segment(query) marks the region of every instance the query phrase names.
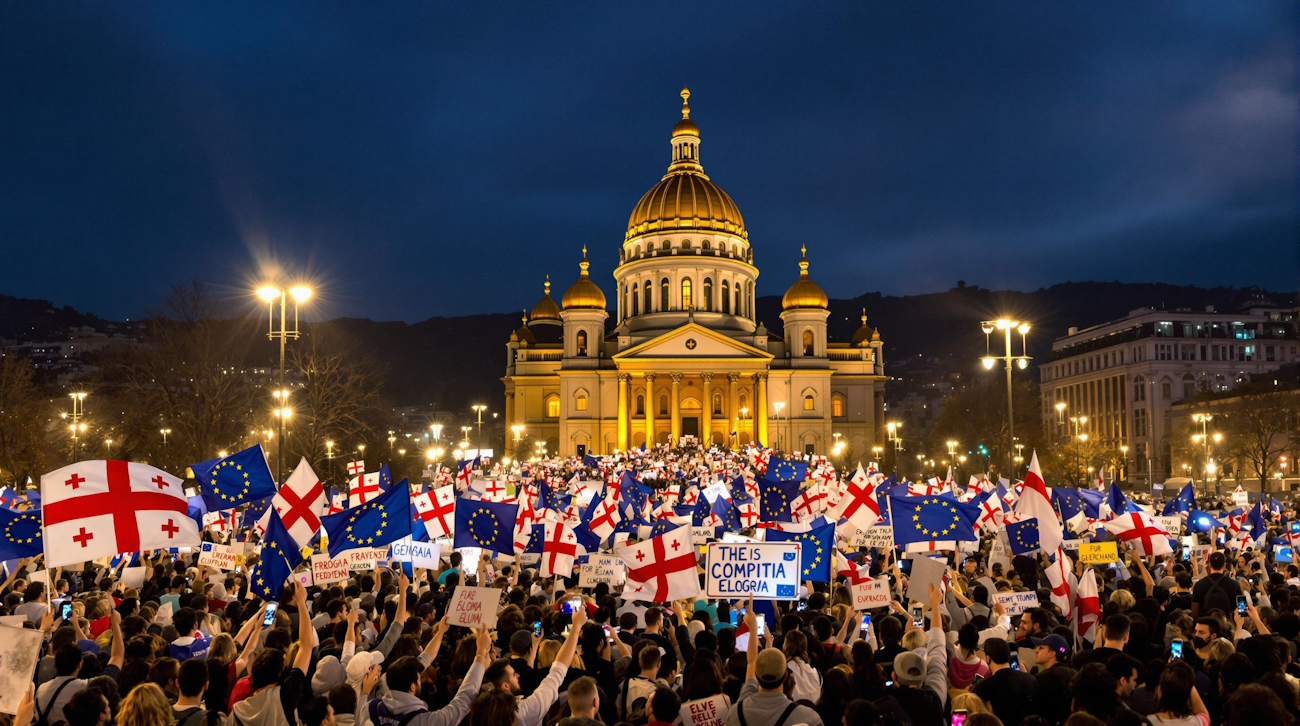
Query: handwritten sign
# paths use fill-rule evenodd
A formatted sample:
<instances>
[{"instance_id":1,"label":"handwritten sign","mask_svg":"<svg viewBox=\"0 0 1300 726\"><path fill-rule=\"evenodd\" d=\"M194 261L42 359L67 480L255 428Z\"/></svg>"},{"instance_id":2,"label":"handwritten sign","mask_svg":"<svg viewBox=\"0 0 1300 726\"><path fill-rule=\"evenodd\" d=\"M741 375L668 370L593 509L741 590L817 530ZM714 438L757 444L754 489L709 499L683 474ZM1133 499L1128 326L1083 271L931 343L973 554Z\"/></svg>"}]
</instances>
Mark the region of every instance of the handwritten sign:
<instances>
[{"instance_id":1,"label":"handwritten sign","mask_svg":"<svg viewBox=\"0 0 1300 726\"><path fill-rule=\"evenodd\" d=\"M1239 488L1232 493L1232 501L1235 506L1247 506L1249 503L1249 494Z\"/></svg>"},{"instance_id":2,"label":"handwritten sign","mask_svg":"<svg viewBox=\"0 0 1300 726\"><path fill-rule=\"evenodd\" d=\"M798 596L801 559L801 545L795 542L751 543L715 543L708 545L706 572L706 592L709 598L735 598L751 594L758 598L795 600Z\"/></svg>"},{"instance_id":3,"label":"handwritten sign","mask_svg":"<svg viewBox=\"0 0 1300 726\"><path fill-rule=\"evenodd\" d=\"M691 526L691 532L692 544L701 545L715 539L715 528L711 527L697 526Z\"/></svg>"},{"instance_id":4,"label":"handwritten sign","mask_svg":"<svg viewBox=\"0 0 1300 726\"><path fill-rule=\"evenodd\" d=\"M326 554L320 554L311 556L311 568L313 579L316 584L323 585L347 580L350 572L347 559L343 557L331 558Z\"/></svg>"},{"instance_id":5,"label":"handwritten sign","mask_svg":"<svg viewBox=\"0 0 1300 726\"><path fill-rule=\"evenodd\" d=\"M233 570L236 564L236 554L233 548L229 546L208 542L203 542L199 558L199 566L210 566L223 571Z\"/></svg>"},{"instance_id":6,"label":"handwritten sign","mask_svg":"<svg viewBox=\"0 0 1300 726\"><path fill-rule=\"evenodd\" d=\"M480 587L458 586L448 606L449 621L451 625L473 628L481 626L493 628L497 621L497 609L502 593L500 589L488 587Z\"/></svg>"},{"instance_id":7,"label":"handwritten sign","mask_svg":"<svg viewBox=\"0 0 1300 726\"><path fill-rule=\"evenodd\" d=\"M725 723L729 708L726 696L719 694L708 698L691 701L682 704L679 714L682 726L721 726Z\"/></svg>"},{"instance_id":8,"label":"handwritten sign","mask_svg":"<svg viewBox=\"0 0 1300 726\"><path fill-rule=\"evenodd\" d=\"M994 598L996 602L1001 604L1009 616L1019 615L1028 610L1039 606L1039 601L1036 592L1002 592L994 593Z\"/></svg>"},{"instance_id":9,"label":"handwritten sign","mask_svg":"<svg viewBox=\"0 0 1300 726\"><path fill-rule=\"evenodd\" d=\"M852 591L855 607L858 611L889 606L891 599L888 579L880 578L852 585Z\"/></svg>"},{"instance_id":10,"label":"handwritten sign","mask_svg":"<svg viewBox=\"0 0 1300 726\"><path fill-rule=\"evenodd\" d=\"M440 549L439 544L424 542L414 542L407 538L391 544L390 549L392 559L398 562L409 562L415 568L437 569L439 567Z\"/></svg>"},{"instance_id":11,"label":"handwritten sign","mask_svg":"<svg viewBox=\"0 0 1300 726\"><path fill-rule=\"evenodd\" d=\"M1079 561L1083 564L1106 564L1120 561L1116 541L1104 541L1106 542L1085 543L1080 546L1079 553Z\"/></svg>"},{"instance_id":12,"label":"handwritten sign","mask_svg":"<svg viewBox=\"0 0 1300 726\"><path fill-rule=\"evenodd\" d=\"M1172 536L1178 536L1182 529L1183 523L1181 516L1155 516L1154 520Z\"/></svg>"},{"instance_id":13,"label":"handwritten sign","mask_svg":"<svg viewBox=\"0 0 1300 726\"><path fill-rule=\"evenodd\" d=\"M1077 539L1064 539L1061 544L1062 548L1068 551L1078 551L1083 540Z\"/></svg>"},{"instance_id":14,"label":"handwritten sign","mask_svg":"<svg viewBox=\"0 0 1300 726\"><path fill-rule=\"evenodd\" d=\"M373 569L377 563L389 557L388 547L382 548L361 548L348 550L341 555L348 561L348 566L351 571L363 571Z\"/></svg>"},{"instance_id":15,"label":"handwritten sign","mask_svg":"<svg viewBox=\"0 0 1300 726\"><path fill-rule=\"evenodd\" d=\"M614 588L624 580L626 565L618 556L604 555L591 555L587 563L580 566L579 571L579 587L593 587L601 582Z\"/></svg>"},{"instance_id":16,"label":"handwritten sign","mask_svg":"<svg viewBox=\"0 0 1300 726\"><path fill-rule=\"evenodd\" d=\"M874 548L882 550L887 550L894 547L894 538L893 527L888 525L869 527L865 529L859 529L857 536L854 541L854 546Z\"/></svg>"}]
</instances>

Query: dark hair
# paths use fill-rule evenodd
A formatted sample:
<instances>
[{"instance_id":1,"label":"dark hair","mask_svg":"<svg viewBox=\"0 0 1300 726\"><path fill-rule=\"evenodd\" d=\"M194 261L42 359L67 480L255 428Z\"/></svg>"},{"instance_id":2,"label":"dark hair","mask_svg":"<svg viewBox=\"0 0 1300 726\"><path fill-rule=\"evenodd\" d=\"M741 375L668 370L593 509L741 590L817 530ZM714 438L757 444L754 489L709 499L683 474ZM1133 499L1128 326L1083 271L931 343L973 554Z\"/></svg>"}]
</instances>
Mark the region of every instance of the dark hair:
<instances>
[{"instance_id":1,"label":"dark hair","mask_svg":"<svg viewBox=\"0 0 1300 726\"><path fill-rule=\"evenodd\" d=\"M336 713L356 713L358 696L355 689L347 683L341 683L331 688L328 694L328 699L330 704Z\"/></svg>"},{"instance_id":2,"label":"dark hair","mask_svg":"<svg viewBox=\"0 0 1300 726\"><path fill-rule=\"evenodd\" d=\"M1010 653L1010 648L1006 640L999 638L987 638L984 643L984 653L988 658L990 663L1002 665L1009 663Z\"/></svg>"},{"instance_id":3,"label":"dark hair","mask_svg":"<svg viewBox=\"0 0 1300 726\"><path fill-rule=\"evenodd\" d=\"M515 695L504 689L494 688L481 693L472 703L470 711L470 722L475 726L515 726L517 715L517 705Z\"/></svg>"},{"instance_id":4,"label":"dark hair","mask_svg":"<svg viewBox=\"0 0 1300 726\"><path fill-rule=\"evenodd\" d=\"M485 685L490 683L494 687L499 687L506 677L506 668L510 666L508 659L498 659L490 663L484 672L483 681Z\"/></svg>"},{"instance_id":5,"label":"dark hair","mask_svg":"<svg viewBox=\"0 0 1300 726\"><path fill-rule=\"evenodd\" d=\"M665 686L658 686L651 696L647 705L647 711L655 717L653 719L670 723L676 719L679 714L681 706L681 700L673 690Z\"/></svg>"},{"instance_id":6,"label":"dark hair","mask_svg":"<svg viewBox=\"0 0 1300 726\"><path fill-rule=\"evenodd\" d=\"M79 646L75 644L68 644L59 648L55 654L55 659L56 675L60 677L74 675L82 662L82 652Z\"/></svg>"},{"instance_id":7,"label":"dark hair","mask_svg":"<svg viewBox=\"0 0 1300 726\"><path fill-rule=\"evenodd\" d=\"M692 661L686 668L683 674L683 682L684 694L687 699L693 701L722 693L723 674L721 664L714 652L697 650Z\"/></svg>"},{"instance_id":8,"label":"dark hair","mask_svg":"<svg viewBox=\"0 0 1300 726\"><path fill-rule=\"evenodd\" d=\"M1143 665L1137 658L1122 652L1110 657L1105 663L1107 671L1117 682L1121 679L1133 677L1134 671L1138 672L1138 679L1143 675Z\"/></svg>"},{"instance_id":9,"label":"dark hair","mask_svg":"<svg viewBox=\"0 0 1300 726\"><path fill-rule=\"evenodd\" d=\"M902 622L898 618L891 616L887 616L880 619L877 624L878 628L878 634L880 641L883 645L897 645L903 637L904 629Z\"/></svg>"},{"instance_id":10,"label":"dark hair","mask_svg":"<svg viewBox=\"0 0 1300 726\"><path fill-rule=\"evenodd\" d=\"M1210 570L1220 570L1224 568L1226 564L1226 559L1224 555L1221 551L1213 551L1207 559L1207 565Z\"/></svg>"},{"instance_id":11,"label":"dark hair","mask_svg":"<svg viewBox=\"0 0 1300 726\"><path fill-rule=\"evenodd\" d=\"M404 656L395 660L388 668L386 676L388 686L391 692L409 693L411 687L419 683L421 673L424 669L417 658L412 656Z\"/></svg>"},{"instance_id":12,"label":"dark hair","mask_svg":"<svg viewBox=\"0 0 1300 726\"><path fill-rule=\"evenodd\" d=\"M1160 696L1156 707L1158 711L1162 711L1170 713L1177 717L1185 717L1191 714L1190 697L1194 684L1194 673L1192 669L1187 663L1180 661L1168 663L1161 675L1159 683Z\"/></svg>"},{"instance_id":13,"label":"dark hair","mask_svg":"<svg viewBox=\"0 0 1300 726\"><path fill-rule=\"evenodd\" d=\"M850 726L878 726L882 721L880 712L871 702L864 699L855 699L848 702L844 708L843 721Z\"/></svg>"},{"instance_id":14,"label":"dark hair","mask_svg":"<svg viewBox=\"0 0 1300 726\"><path fill-rule=\"evenodd\" d=\"M1069 685L1075 710L1082 710L1104 720L1114 712L1118 703L1115 678L1102 663L1094 662L1086 665L1074 676Z\"/></svg>"},{"instance_id":15,"label":"dark hair","mask_svg":"<svg viewBox=\"0 0 1300 726\"><path fill-rule=\"evenodd\" d=\"M966 651L971 652L975 651L978 647L979 639L979 630L971 623L966 623L959 629L957 637L957 644Z\"/></svg>"},{"instance_id":16,"label":"dark hair","mask_svg":"<svg viewBox=\"0 0 1300 726\"><path fill-rule=\"evenodd\" d=\"M208 682L208 667L206 661L192 658L180 664L177 677L179 686L180 694L185 697L197 697L202 693Z\"/></svg>"},{"instance_id":17,"label":"dark hair","mask_svg":"<svg viewBox=\"0 0 1300 726\"><path fill-rule=\"evenodd\" d=\"M284 652L274 648L265 648L257 653L250 668L250 678L252 687L254 691L267 686L275 684L278 680L284 667Z\"/></svg>"},{"instance_id":18,"label":"dark hair","mask_svg":"<svg viewBox=\"0 0 1300 726\"><path fill-rule=\"evenodd\" d=\"M328 698L324 696L317 696L305 704L298 707L298 717L301 723L305 726L320 726L329 716L329 712L330 704Z\"/></svg>"},{"instance_id":19,"label":"dark hair","mask_svg":"<svg viewBox=\"0 0 1300 726\"><path fill-rule=\"evenodd\" d=\"M165 691L171 682L178 679L179 663L176 659L168 657L164 657L156 659L150 669L149 676L149 681L153 682Z\"/></svg>"},{"instance_id":20,"label":"dark hair","mask_svg":"<svg viewBox=\"0 0 1300 726\"><path fill-rule=\"evenodd\" d=\"M1104 630L1104 639L1111 641L1118 641L1123 639L1129 632L1131 622L1128 616L1120 613L1116 613L1106 618Z\"/></svg>"},{"instance_id":21,"label":"dark hair","mask_svg":"<svg viewBox=\"0 0 1300 726\"><path fill-rule=\"evenodd\" d=\"M180 637L189 636L193 632L196 620L196 613L192 608L184 607L176 611L173 615L173 625L176 629Z\"/></svg>"},{"instance_id":22,"label":"dark hair","mask_svg":"<svg viewBox=\"0 0 1300 726\"><path fill-rule=\"evenodd\" d=\"M64 707L64 718L68 726L96 726L104 710L111 707L103 693L98 688L88 687L74 694Z\"/></svg>"},{"instance_id":23,"label":"dark hair","mask_svg":"<svg viewBox=\"0 0 1300 726\"><path fill-rule=\"evenodd\" d=\"M1288 726L1295 722L1286 710L1280 698L1271 690L1265 686L1254 683L1243 685L1227 699L1224 713L1226 726L1250 726L1261 724Z\"/></svg>"}]
</instances>

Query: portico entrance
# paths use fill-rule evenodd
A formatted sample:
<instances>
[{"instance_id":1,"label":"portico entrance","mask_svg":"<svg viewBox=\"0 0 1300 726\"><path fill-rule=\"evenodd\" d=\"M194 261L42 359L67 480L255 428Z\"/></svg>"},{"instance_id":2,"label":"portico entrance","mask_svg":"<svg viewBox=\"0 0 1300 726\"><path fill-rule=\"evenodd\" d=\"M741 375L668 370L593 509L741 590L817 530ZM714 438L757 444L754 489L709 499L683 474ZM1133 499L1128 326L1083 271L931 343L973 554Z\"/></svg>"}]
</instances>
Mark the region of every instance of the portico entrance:
<instances>
[{"instance_id":1,"label":"portico entrance","mask_svg":"<svg viewBox=\"0 0 1300 726\"><path fill-rule=\"evenodd\" d=\"M700 431L699 424L699 418L695 416L684 416L681 420L681 431L683 436L695 436L698 440Z\"/></svg>"}]
</instances>

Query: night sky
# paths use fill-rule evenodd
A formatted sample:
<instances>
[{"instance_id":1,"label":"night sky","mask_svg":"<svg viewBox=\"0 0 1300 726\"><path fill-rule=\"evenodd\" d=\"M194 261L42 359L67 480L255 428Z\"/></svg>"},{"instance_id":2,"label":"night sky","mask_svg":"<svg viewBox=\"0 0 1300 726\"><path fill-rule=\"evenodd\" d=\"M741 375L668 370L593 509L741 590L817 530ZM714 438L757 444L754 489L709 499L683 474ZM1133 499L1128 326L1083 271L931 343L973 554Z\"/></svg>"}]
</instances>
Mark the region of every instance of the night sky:
<instances>
[{"instance_id":1,"label":"night sky","mask_svg":"<svg viewBox=\"0 0 1300 726\"><path fill-rule=\"evenodd\" d=\"M594 279L612 296L612 271L632 206L666 169L682 84L690 85L705 171L733 196L744 215L760 270L759 294L781 294L797 275L798 247L808 244L813 276L833 297L934 292L963 280L986 287L1028 289L1072 279L1295 287L1297 283L1296 132L1296 11L1294 2L1123 3L519 3L7 3L0 11L0 247L6 254L0 293L41 298L120 320L155 309L169 286L199 276L236 303L275 265L318 286L317 314L419 320L430 316L517 310L534 304L548 271L561 292L576 276L581 245L589 245Z\"/></svg>"}]
</instances>

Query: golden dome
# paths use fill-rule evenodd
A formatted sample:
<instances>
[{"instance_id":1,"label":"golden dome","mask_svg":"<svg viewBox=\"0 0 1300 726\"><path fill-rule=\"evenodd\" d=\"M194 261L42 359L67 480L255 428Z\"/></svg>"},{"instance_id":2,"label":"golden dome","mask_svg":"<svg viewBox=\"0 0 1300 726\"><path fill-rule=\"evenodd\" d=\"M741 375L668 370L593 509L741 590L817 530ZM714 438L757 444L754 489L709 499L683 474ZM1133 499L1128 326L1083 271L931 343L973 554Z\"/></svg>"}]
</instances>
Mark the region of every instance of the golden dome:
<instances>
[{"instance_id":1,"label":"golden dome","mask_svg":"<svg viewBox=\"0 0 1300 726\"><path fill-rule=\"evenodd\" d=\"M563 294L561 302L562 308L566 310L578 308L606 309L606 299L602 289L589 279L589 263L586 257L586 246L583 245L583 258L579 264L580 270L580 276Z\"/></svg>"},{"instance_id":2,"label":"golden dome","mask_svg":"<svg viewBox=\"0 0 1300 726\"><path fill-rule=\"evenodd\" d=\"M861 319L861 327L856 331L851 340L851 345L856 346L864 345L874 340L879 340L879 336L878 331L867 324L867 317L865 308L863 308Z\"/></svg>"},{"instance_id":3,"label":"golden dome","mask_svg":"<svg viewBox=\"0 0 1300 726\"><path fill-rule=\"evenodd\" d=\"M747 239L743 218L732 198L704 173L698 157L699 129L689 118L690 110L684 100L690 96L689 89L683 89L683 117L673 129L673 154L667 174L640 199L629 218L625 239L652 232L674 231L723 232Z\"/></svg>"},{"instance_id":4,"label":"golden dome","mask_svg":"<svg viewBox=\"0 0 1300 726\"><path fill-rule=\"evenodd\" d=\"M550 284L548 275L544 284L544 296L533 308L530 314L531 322L543 321L547 320L554 321L560 321L560 310L550 295Z\"/></svg>"},{"instance_id":5,"label":"golden dome","mask_svg":"<svg viewBox=\"0 0 1300 726\"><path fill-rule=\"evenodd\" d=\"M787 290L782 299L782 307L784 311L795 308L817 308L826 309L828 305L828 298L825 292L815 283L811 280L808 274L809 263L806 258L806 246L801 248L802 258L799 263L800 275L793 285Z\"/></svg>"}]
</instances>

